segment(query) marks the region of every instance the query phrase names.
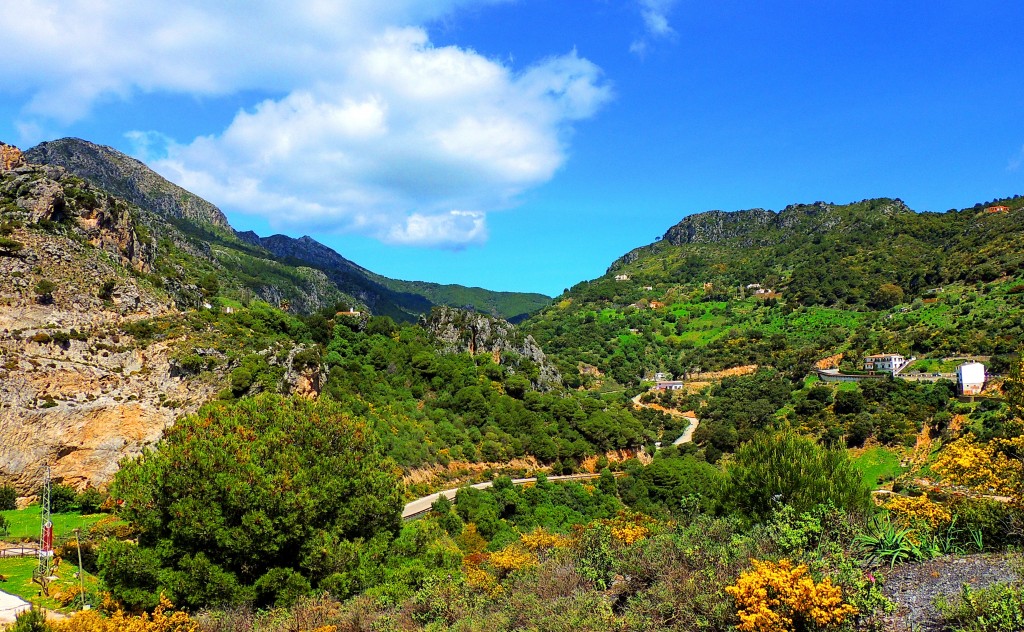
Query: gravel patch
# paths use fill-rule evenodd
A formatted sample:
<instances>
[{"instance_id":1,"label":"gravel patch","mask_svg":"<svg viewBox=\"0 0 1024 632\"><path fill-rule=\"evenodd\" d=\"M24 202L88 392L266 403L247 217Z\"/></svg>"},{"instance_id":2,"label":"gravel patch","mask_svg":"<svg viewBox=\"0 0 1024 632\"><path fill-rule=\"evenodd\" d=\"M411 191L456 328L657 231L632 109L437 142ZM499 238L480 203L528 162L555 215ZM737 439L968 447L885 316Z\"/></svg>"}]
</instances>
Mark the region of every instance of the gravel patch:
<instances>
[{"instance_id":1,"label":"gravel patch","mask_svg":"<svg viewBox=\"0 0 1024 632\"><path fill-rule=\"evenodd\" d=\"M943 630L940 617L935 602L937 597L943 596L951 600L960 594L965 583L974 589L983 588L996 583L1020 580L1018 572L1020 557L1009 554L985 554L965 556L948 556L920 563L902 565L884 573L883 593L898 606L898 610L886 617L885 629L895 632L939 632Z\"/></svg>"}]
</instances>

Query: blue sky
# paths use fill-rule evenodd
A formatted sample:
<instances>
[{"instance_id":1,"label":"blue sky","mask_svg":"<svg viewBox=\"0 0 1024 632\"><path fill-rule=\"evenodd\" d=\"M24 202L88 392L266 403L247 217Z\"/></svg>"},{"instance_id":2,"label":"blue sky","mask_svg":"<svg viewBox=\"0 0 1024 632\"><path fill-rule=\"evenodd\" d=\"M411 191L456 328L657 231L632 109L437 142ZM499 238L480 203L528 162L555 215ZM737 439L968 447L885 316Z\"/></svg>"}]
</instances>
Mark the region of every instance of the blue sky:
<instances>
[{"instance_id":1,"label":"blue sky","mask_svg":"<svg viewBox=\"0 0 1024 632\"><path fill-rule=\"evenodd\" d=\"M1024 5L1011 2L764 2L659 0L389 0L320 0L157 3L153 0L14 0L4 10L7 61L0 68L0 139L26 148L42 140L74 135L134 154L166 176L220 206L238 230L313 236L355 262L386 276L553 294L600 273L618 256L653 239L687 214L711 209L780 208L794 202L848 202L876 196L900 197L916 210L939 211L1024 192Z\"/></svg>"}]
</instances>

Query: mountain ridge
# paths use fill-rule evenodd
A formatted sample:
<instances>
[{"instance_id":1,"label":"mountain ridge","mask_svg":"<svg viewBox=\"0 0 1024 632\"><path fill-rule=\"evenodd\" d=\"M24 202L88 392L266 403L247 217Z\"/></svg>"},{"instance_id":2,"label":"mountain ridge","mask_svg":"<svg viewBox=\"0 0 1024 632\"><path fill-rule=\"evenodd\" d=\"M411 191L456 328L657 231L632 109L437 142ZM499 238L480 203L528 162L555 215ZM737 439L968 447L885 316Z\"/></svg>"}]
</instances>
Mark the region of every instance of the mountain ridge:
<instances>
[{"instance_id":1,"label":"mountain ridge","mask_svg":"<svg viewBox=\"0 0 1024 632\"><path fill-rule=\"evenodd\" d=\"M362 267L309 236L296 239L282 234L261 237L252 231L235 231L219 208L196 195L168 181L141 162L110 147L75 138L67 138L42 143L23 153L26 161L58 166L104 190L109 191L148 212L160 222L171 222L182 232L195 236L192 240L175 239L175 246L207 259L217 259L209 246L216 242L220 247L243 251L244 256L270 260L295 268L309 268L323 274L339 290L338 298L359 307L403 321L412 322L435 305L467 306L502 317L521 320L525 315L546 305L551 298L537 293L500 292L458 285L390 279ZM306 312L324 307L323 300L308 300L301 286L285 287L288 281L278 274L275 283L267 284L255 279L239 282L261 297L274 302L286 300L296 309Z\"/></svg>"}]
</instances>

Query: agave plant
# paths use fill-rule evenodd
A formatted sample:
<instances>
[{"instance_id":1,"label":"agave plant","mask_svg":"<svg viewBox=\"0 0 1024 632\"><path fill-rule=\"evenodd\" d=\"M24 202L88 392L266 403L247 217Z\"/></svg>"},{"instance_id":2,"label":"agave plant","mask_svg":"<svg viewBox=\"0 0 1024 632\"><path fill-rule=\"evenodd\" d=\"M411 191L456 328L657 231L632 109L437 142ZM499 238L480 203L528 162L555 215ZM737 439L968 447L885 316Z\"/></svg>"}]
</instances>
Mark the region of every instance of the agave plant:
<instances>
[{"instance_id":1,"label":"agave plant","mask_svg":"<svg viewBox=\"0 0 1024 632\"><path fill-rule=\"evenodd\" d=\"M920 550L910 537L913 530L909 528L902 528L894 524L887 518L881 519L875 519L869 525L867 531L857 535L855 541L868 553L867 562L872 565L888 561L891 569L896 563L914 559L920 555Z\"/></svg>"}]
</instances>

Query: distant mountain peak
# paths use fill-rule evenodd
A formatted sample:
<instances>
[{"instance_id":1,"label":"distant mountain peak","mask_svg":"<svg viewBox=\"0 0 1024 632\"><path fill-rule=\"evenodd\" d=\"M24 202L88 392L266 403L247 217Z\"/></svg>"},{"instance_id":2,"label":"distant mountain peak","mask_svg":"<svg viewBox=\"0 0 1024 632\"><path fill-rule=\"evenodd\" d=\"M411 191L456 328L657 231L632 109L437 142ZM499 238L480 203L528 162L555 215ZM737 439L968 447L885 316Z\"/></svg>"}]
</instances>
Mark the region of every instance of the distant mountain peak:
<instances>
[{"instance_id":1,"label":"distant mountain peak","mask_svg":"<svg viewBox=\"0 0 1024 632\"><path fill-rule=\"evenodd\" d=\"M162 177L140 161L113 148L76 138L65 138L53 141L44 142L25 152L25 158L28 162L60 166L71 173L142 208L161 216L188 220L230 231L231 227L227 219L218 207Z\"/></svg>"}]
</instances>

